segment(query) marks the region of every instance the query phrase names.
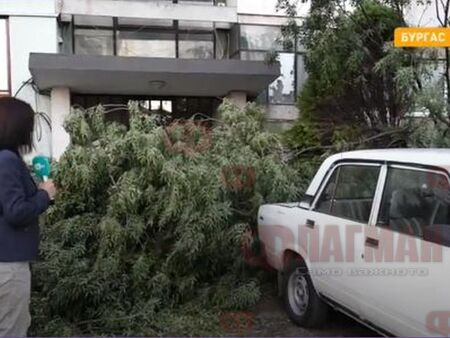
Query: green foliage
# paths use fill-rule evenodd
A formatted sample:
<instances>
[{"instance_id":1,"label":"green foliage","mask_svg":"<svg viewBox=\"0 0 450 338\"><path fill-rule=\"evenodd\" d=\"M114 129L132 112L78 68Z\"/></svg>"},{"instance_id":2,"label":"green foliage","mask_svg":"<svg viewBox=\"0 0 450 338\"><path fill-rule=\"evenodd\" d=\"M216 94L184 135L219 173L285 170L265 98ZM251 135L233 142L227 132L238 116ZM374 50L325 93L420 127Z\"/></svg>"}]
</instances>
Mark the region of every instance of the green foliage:
<instances>
[{"instance_id":1,"label":"green foliage","mask_svg":"<svg viewBox=\"0 0 450 338\"><path fill-rule=\"evenodd\" d=\"M430 71L425 64L418 62L424 53L409 49L392 48L393 33L396 27L405 25L402 12L409 1L356 0L352 1L334 0L320 0L311 2L309 14L301 26L294 30L297 0L278 0L278 8L288 13L291 18L283 31L283 38L292 41L298 39L305 50L305 65L308 76L306 83L299 94L297 103L301 116L292 129L285 133L285 140L289 146L299 149L308 148L347 150L357 147L372 147L405 146L405 140L392 136L391 129L400 128L404 117L414 107L417 93L421 88L421 80ZM386 136L383 140L374 136L384 134L387 130ZM376 142L371 142L373 136Z\"/></svg>"},{"instance_id":2,"label":"green foliage","mask_svg":"<svg viewBox=\"0 0 450 338\"><path fill-rule=\"evenodd\" d=\"M408 139L408 146L416 148L450 148L450 136L449 132L450 128L447 124L439 121L434 121L431 119L422 117L422 118L411 119L409 122L412 131Z\"/></svg>"},{"instance_id":3,"label":"green foliage","mask_svg":"<svg viewBox=\"0 0 450 338\"><path fill-rule=\"evenodd\" d=\"M435 147L439 148L443 147L450 148L450 121L448 113L447 92L445 89L446 78L435 75L445 65L441 62L437 62L429 63L429 68L434 71L434 76L428 76L424 82L421 91L415 97L415 104L414 117L412 117L405 122L408 126L411 132L408 138L408 145L412 147Z\"/></svg>"},{"instance_id":4,"label":"green foliage","mask_svg":"<svg viewBox=\"0 0 450 338\"><path fill-rule=\"evenodd\" d=\"M299 95L299 110L322 122L341 124L346 123L372 127L391 126L398 125L398 120L410 107L410 101L406 99L416 84L414 69L411 65L412 54L404 50L386 48L392 40L394 29L404 24L402 17L392 8L373 0L360 1L352 13L328 4L327 11L311 9L311 15L302 28L301 40L307 49L305 63L309 76L304 90ZM411 77L399 76L406 73L405 68L410 71ZM404 81L398 83L396 79Z\"/></svg>"},{"instance_id":5,"label":"green foliage","mask_svg":"<svg viewBox=\"0 0 450 338\"><path fill-rule=\"evenodd\" d=\"M443 78L435 82L430 81L422 90L416 98L416 110L419 116L410 119L408 123L412 132L409 136L408 145L412 147L429 147L446 148L450 147L450 122L448 119L446 98L444 91Z\"/></svg>"},{"instance_id":6,"label":"green foliage","mask_svg":"<svg viewBox=\"0 0 450 338\"><path fill-rule=\"evenodd\" d=\"M221 107L222 122L213 128L200 121L180 121L168 126L159 126L151 116L143 113L134 105L130 105L131 117L129 130L117 125L104 123L102 107L87 111L75 110L65 124L73 142L56 167L56 181L60 191L55 204L46 216L40 262L34 265L33 316L32 334L43 336L76 335L216 335L220 333L220 316L222 312L246 309L261 297L258 282L241 255L241 236L248 225L254 225L258 206L263 203L298 199L301 187L299 174L282 163L279 139L272 134L262 131L263 115L254 105L241 110L225 102Z\"/></svg>"},{"instance_id":7,"label":"green foliage","mask_svg":"<svg viewBox=\"0 0 450 338\"><path fill-rule=\"evenodd\" d=\"M320 146L321 142L320 133L317 125L305 118L297 121L293 126L293 127L285 132L284 135L285 142L291 147L305 148L316 147Z\"/></svg>"}]
</instances>

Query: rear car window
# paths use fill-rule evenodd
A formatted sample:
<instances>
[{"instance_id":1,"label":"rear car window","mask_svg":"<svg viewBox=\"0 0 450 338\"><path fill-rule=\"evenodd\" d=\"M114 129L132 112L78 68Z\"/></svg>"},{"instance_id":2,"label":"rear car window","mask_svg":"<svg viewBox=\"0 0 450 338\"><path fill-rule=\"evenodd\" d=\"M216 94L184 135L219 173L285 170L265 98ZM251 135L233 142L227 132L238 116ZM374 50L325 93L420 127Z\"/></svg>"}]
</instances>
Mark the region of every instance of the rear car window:
<instances>
[{"instance_id":1,"label":"rear car window","mask_svg":"<svg viewBox=\"0 0 450 338\"><path fill-rule=\"evenodd\" d=\"M388 169L388 174L384 190L377 225L387 227L395 231L408 234L417 237L449 246L450 242L450 209L449 182L446 174L432 171L398 168L393 167Z\"/></svg>"}]
</instances>

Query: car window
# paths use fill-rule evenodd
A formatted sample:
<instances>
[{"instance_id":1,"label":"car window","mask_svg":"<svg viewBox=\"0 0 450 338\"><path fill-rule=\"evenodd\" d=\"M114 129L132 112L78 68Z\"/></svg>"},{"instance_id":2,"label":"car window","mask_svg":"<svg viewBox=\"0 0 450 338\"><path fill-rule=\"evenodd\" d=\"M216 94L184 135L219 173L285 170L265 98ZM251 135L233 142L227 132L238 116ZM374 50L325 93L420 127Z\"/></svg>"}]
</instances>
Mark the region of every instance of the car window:
<instances>
[{"instance_id":1,"label":"car window","mask_svg":"<svg viewBox=\"0 0 450 338\"><path fill-rule=\"evenodd\" d=\"M315 210L319 212L328 213L330 213L332 201L334 197L336 185L337 177L339 176L340 166L333 171L333 172L321 194L321 195L317 202Z\"/></svg>"},{"instance_id":2,"label":"car window","mask_svg":"<svg viewBox=\"0 0 450 338\"><path fill-rule=\"evenodd\" d=\"M395 231L405 233L428 240L441 243L450 243L450 210L449 183L446 175L431 171L397 168L389 168L378 219L377 224L380 226L387 227Z\"/></svg>"},{"instance_id":3,"label":"car window","mask_svg":"<svg viewBox=\"0 0 450 338\"><path fill-rule=\"evenodd\" d=\"M316 205L316 211L360 222L367 223L369 219L380 170L380 166L348 165L342 165L335 169L321 194Z\"/></svg>"}]
</instances>

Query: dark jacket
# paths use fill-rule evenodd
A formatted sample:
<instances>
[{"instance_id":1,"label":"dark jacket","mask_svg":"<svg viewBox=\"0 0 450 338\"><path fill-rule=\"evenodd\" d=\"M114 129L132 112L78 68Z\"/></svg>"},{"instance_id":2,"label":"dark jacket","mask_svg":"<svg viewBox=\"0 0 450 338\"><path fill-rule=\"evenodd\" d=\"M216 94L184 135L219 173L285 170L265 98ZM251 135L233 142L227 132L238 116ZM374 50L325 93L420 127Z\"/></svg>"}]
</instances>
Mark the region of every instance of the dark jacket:
<instances>
[{"instance_id":1,"label":"dark jacket","mask_svg":"<svg viewBox=\"0 0 450 338\"><path fill-rule=\"evenodd\" d=\"M49 206L50 200L47 192L38 189L31 176L27 167L19 155L14 152L6 150L0 150L0 262L16 262L29 261L34 259L38 256L39 240L39 228L38 221L39 215L45 211Z\"/></svg>"}]
</instances>

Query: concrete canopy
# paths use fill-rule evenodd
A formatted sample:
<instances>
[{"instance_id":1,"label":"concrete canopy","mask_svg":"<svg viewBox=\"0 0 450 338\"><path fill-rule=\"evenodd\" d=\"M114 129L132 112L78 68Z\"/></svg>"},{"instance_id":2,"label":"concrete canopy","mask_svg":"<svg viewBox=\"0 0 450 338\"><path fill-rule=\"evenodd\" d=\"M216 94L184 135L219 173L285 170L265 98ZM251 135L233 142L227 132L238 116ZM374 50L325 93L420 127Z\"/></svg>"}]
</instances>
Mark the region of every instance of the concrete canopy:
<instances>
[{"instance_id":1,"label":"concrete canopy","mask_svg":"<svg viewBox=\"0 0 450 338\"><path fill-rule=\"evenodd\" d=\"M85 94L136 95L169 96L197 96L201 97L214 96L222 97L233 91L240 91L245 92L249 95L258 95L272 82L280 75L280 64L268 65L261 61L223 60L211 60L134 57L74 55L30 53L29 68L36 84L40 90L46 90L57 87L67 87L73 92Z\"/></svg>"}]
</instances>

